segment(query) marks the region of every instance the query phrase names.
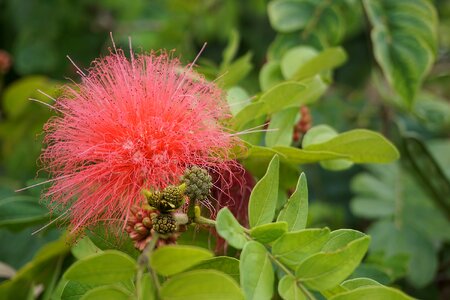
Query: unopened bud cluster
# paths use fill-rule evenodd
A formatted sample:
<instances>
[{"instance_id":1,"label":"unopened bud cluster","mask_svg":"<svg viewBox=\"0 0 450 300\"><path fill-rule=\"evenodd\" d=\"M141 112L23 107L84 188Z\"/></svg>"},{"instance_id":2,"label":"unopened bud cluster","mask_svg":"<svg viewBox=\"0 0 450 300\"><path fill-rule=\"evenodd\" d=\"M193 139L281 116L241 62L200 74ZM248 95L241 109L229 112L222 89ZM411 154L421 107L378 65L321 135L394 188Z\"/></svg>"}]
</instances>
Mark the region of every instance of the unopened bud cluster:
<instances>
[{"instance_id":1,"label":"unopened bud cluster","mask_svg":"<svg viewBox=\"0 0 450 300\"><path fill-rule=\"evenodd\" d=\"M187 169L182 177L182 182L186 185L186 189L185 193L189 198L192 201L202 200L206 199L210 195L210 191L212 187L212 179L206 170L195 166L193 168Z\"/></svg>"},{"instance_id":2,"label":"unopened bud cluster","mask_svg":"<svg viewBox=\"0 0 450 300\"><path fill-rule=\"evenodd\" d=\"M155 233L159 234L157 246L164 244L175 243L180 231L185 230L185 226L189 221L187 215L176 211L181 209L188 198L190 204L194 204L198 200L205 200L210 194L210 190L212 187L212 178L205 169L194 166L186 170L181 179L181 184L178 186L171 185L166 187L160 191L153 191L143 190L143 193L146 198L148 205L146 204L142 207L132 207L132 214L127 224L126 230L131 238L135 243L135 247L142 251Z\"/></svg>"},{"instance_id":3,"label":"unopened bud cluster","mask_svg":"<svg viewBox=\"0 0 450 300\"><path fill-rule=\"evenodd\" d=\"M152 239L155 232L162 233L159 231L165 231L158 238L157 246L159 246L176 243L178 237L178 233L176 233L177 228L177 224L173 223L169 226L165 220L167 215L165 214L160 214L157 210L141 207L133 206L131 209L131 215L127 222L126 230L131 238L134 242L134 247L141 251L145 248L145 247Z\"/></svg>"},{"instance_id":4,"label":"unopened bud cluster","mask_svg":"<svg viewBox=\"0 0 450 300\"><path fill-rule=\"evenodd\" d=\"M294 128L293 139L295 142L299 141L304 134L312 127L312 117L309 109L307 106L304 106L300 107L300 119L298 123L296 124Z\"/></svg>"}]
</instances>

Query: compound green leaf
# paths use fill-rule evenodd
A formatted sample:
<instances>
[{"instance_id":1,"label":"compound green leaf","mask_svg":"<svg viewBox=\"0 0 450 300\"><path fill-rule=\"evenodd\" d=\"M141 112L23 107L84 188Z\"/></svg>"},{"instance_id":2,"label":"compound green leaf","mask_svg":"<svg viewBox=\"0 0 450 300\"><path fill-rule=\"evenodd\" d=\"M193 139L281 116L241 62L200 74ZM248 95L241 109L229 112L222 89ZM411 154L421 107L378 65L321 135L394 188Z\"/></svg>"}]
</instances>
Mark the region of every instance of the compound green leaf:
<instances>
[{"instance_id":1,"label":"compound green leaf","mask_svg":"<svg viewBox=\"0 0 450 300\"><path fill-rule=\"evenodd\" d=\"M395 146L386 139L380 134L369 130L361 129L357 129L342 133L335 137L325 142L304 147L304 150L313 151L324 151L346 156L352 161L356 163L389 163L399 158L399 153Z\"/></svg>"},{"instance_id":2,"label":"compound green leaf","mask_svg":"<svg viewBox=\"0 0 450 300\"><path fill-rule=\"evenodd\" d=\"M288 223L288 231L294 231L304 229L306 226L308 214L308 190L306 176L303 172L299 178L297 184L296 189L280 212L278 216L277 221L284 221Z\"/></svg>"},{"instance_id":3,"label":"compound green leaf","mask_svg":"<svg viewBox=\"0 0 450 300\"><path fill-rule=\"evenodd\" d=\"M407 300L414 299L400 291L396 289L384 286L367 286L352 290L347 292L341 293L330 298L330 300L361 300L359 299L370 300L388 299L393 300Z\"/></svg>"},{"instance_id":4,"label":"compound green leaf","mask_svg":"<svg viewBox=\"0 0 450 300\"><path fill-rule=\"evenodd\" d=\"M278 287L278 291L281 297L285 300L304 300L308 299L306 297L298 286L295 277L289 275L285 275L279 282Z\"/></svg>"},{"instance_id":5,"label":"compound green leaf","mask_svg":"<svg viewBox=\"0 0 450 300\"><path fill-rule=\"evenodd\" d=\"M218 256L202 261L189 269L192 270L207 269L211 269L219 271L224 273L232 277L236 282L240 282L239 269L239 260L235 258L227 256Z\"/></svg>"},{"instance_id":6,"label":"compound green leaf","mask_svg":"<svg viewBox=\"0 0 450 300\"><path fill-rule=\"evenodd\" d=\"M86 258L75 262L64 274L63 278L67 280L74 281L91 285L96 286L116 283L119 282L131 280L134 276L136 268L134 259L123 253L115 250L108 250L98 254L89 256Z\"/></svg>"},{"instance_id":7,"label":"compound green leaf","mask_svg":"<svg viewBox=\"0 0 450 300\"><path fill-rule=\"evenodd\" d=\"M292 108L288 108L273 114L271 118L265 138L266 146L270 147L278 145L285 146L289 146L292 142L294 127L299 111L300 110L296 107Z\"/></svg>"},{"instance_id":8,"label":"compound green leaf","mask_svg":"<svg viewBox=\"0 0 450 300\"><path fill-rule=\"evenodd\" d=\"M278 196L279 174L279 159L278 155L275 155L270 162L266 173L255 186L250 196L248 207L249 223L252 228L263 224L271 223L274 217Z\"/></svg>"},{"instance_id":9,"label":"compound green leaf","mask_svg":"<svg viewBox=\"0 0 450 300\"><path fill-rule=\"evenodd\" d=\"M347 59L347 55L345 51L340 47L336 47L334 48L328 48L318 54L307 61L300 67L299 67L292 76L293 80L300 80L319 74L324 71L333 69L343 64Z\"/></svg>"},{"instance_id":10,"label":"compound green leaf","mask_svg":"<svg viewBox=\"0 0 450 300\"><path fill-rule=\"evenodd\" d=\"M155 271L164 276L170 276L183 271L197 264L202 261L213 257L213 253L205 249L198 247L183 245L172 245L168 246L162 247L153 252L150 258L150 265Z\"/></svg>"},{"instance_id":11,"label":"compound green leaf","mask_svg":"<svg viewBox=\"0 0 450 300\"><path fill-rule=\"evenodd\" d=\"M251 237L255 239L257 241L264 244L267 244L277 239L285 233L287 232L288 228L288 224L285 222L277 222L273 223L270 223L257 226L252 228L250 232Z\"/></svg>"},{"instance_id":12,"label":"compound green leaf","mask_svg":"<svg viewBox=\"0 0 450 300\"><path fill-rule=\"evenodd\" d=\"M345 281L340 285L348 290L351 290L365 286L382 286L381 284L374 280L370 278L353 278L355 279L350 279Z\"/></svg>"},{"instance_id":13,"label":"compound green leaf","mask_svg":"<svg viewBox=\"0 0 450 300\"><path fill-rule=\"evenodd\" d=\"M281 62L281 70L284 78L288 79L292 79L297 72L307 63L318 55L318 51L314 48L309 46L298 46L288 50L283 56ZM314 73L310 76L315 75Z\"/></svg>"},{"instance_id":14,"label":"compound green leaf","mask_svg":"<svg viewBox=\"0 0 450 300\"><path fill-rule=\"evenodd\" d=\"M364 256L368 248L370 240L369 236L364 236L349 243L344 247L332 252L323 252L315 254L302 261L296 270L296 278L300 280L309 287L314 290L323 291L331 289L337 286L352 273L359 264Z\"/></svg>"},{"instance_id":15,"label":"compound green leaf","mask_svg":"<svg viewBox=\"0 0 450 300\"><path fill-rule=\"evenodd\" d=\"M250 241L245 246L241 254L240 261L240 277L241 285L247 300L258 300L271 299L273 295L274 274L271 262L266 248L261 244L254 241Z\"/></svg>"},{"instance_id":16,"label":"compound green leaf","mask_svg":"<svg viewBox=\"0 0 450 300\"><path fill-rule=\"evenodd\" d=\"M308 229L286 233L272 244L272 252L275 257L283 263L294 269L306 258L320 251L328 240L329 239L330 231L327 227L322 229Z\"/></svg>"},{"instance_id":17,"label":"compound green leaf","mask_svg":"<svg viewBox=\"0 0 450 300\"><path fill-rule=\"evenodd\" d=\"M160 292L161 298L167 300L197 300L201 299L205 300L209 299L226 300L243 300L244 296L239 286L230 276L215 270L194 270L177 275L166 281L162 286Z\"/></svg>"},{"instance_id":18,"label":"compound green leaf","mask_svg":"<svg viewBox=\"0 0 450 300\"><path fill-rule=\"evenodd\" d=\"M128 300L133 297L133 294L125 289L117 286L112 285L110 286L101 286L90 290L85 294L81 298L81 300L95 300L99 299L118 300Z\"/></svg>"},{"instance_id":19,"label":"compound green leaf","mask_svg":"<svg viewBox=\"0 0 450 300\"><path fill-rule=\"evenodd\" d=\"M242 249L247 241L244 231L244 229L235 218L229 209L225 207L221 209L217 215L216 220L216 229L219 235L223 238L232 246L237 249Z\"/></svg>"},{"instance_id":20,"label":"compound green leaf","mask_svg":"<svg viewBox=\"0 0 450 300\"><path fill-rule=\"evenodd\" d=\"M233 115L235 115L247 105L250 103L250 97L244 89L238 86L234 86L227 91L227 101L231 111Z\"/></svg>"},{"instance_id":21,"label":"compound green leaf","mask_svg":"<svg viewBox=\"0 0 450 300\"><path fill-rule=\"evenodd\" d=\"M314 144L319 144L327 141L339 135L336 130L329 126L325 125L318 125L311 128L304 136L302 141L302 145L304 148ZM335 171L347 169L353 165L351 161L344 159L337 159L333 160L320 161L321 166L326 169Z\"/></svg>"}]
</instances>

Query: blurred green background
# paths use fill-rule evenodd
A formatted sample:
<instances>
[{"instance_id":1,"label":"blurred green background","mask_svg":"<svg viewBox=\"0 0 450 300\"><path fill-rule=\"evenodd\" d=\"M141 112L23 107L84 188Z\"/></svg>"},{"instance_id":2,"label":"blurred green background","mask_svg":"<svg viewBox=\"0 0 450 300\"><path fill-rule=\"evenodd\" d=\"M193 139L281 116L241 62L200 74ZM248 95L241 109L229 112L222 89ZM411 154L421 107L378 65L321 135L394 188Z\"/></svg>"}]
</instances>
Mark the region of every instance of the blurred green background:
<instances>
[{"instance_id":1,"label":"blurred green background","mask_svg":"<svg viewBox=\"0 0 450 300\"><path fill-rule=\"evenodd\" d=\"M325 14L310 26L288 33L281 33L274 29L268 17L268 1L260 0L206 0L130 1L108 0L91 1L49 0L0 0L0 93L1 103L0 126L0 262L16 270L24 266L41 246L59 237L62 231L52 226L34 235L30 234L48 222L48 210L38 202L42 186L17 194L15 190L38 182L47 177L39 168L43 124L52 114L48 107L27 99L33 98L50 103L51 99L39 93L38 89L54 97L58 96L60 85L79 78L66 56L70 56L81 69L87 69L93 59L107 54L111 46L110 31L118 47L128 49L129 36L135 52L174 48L184 62L192 62L204 43L209 43L198 62L198 70L212 80L227 73L221 83L225 89L242 88L249 96L260 91L261 68L269 61L276 61L289 49L298 45L308 45L320 50L340 44L348 54L348 61L335 72L331 87L321 100L309 107L313 117L313 125L328 124L340 132L358 127L371 129L381 132L394 142L402 152L402 161L390 166L356 166L344 171L332 172L317 165L302 166L308 177L312 202L310 220L311 226L350 227L369 232L373 237L370 253L365 262L357 271L364 275L369 274L381 282L398 285L414 296L430 299L450 297L450 232L448 204L450 195L445 193L450 176L450 1L432 1L439 15L437 56L435 63L424 83L412 108L400 106L390 92L374 59L370 36L370 26L360 1L315 1L322 10L330 9L343 27L338 37L336 27ZM351 9L338 10L332 6L344 3ZM392 224L407 224L400 230Z\"/></svg>"}]
</instances>

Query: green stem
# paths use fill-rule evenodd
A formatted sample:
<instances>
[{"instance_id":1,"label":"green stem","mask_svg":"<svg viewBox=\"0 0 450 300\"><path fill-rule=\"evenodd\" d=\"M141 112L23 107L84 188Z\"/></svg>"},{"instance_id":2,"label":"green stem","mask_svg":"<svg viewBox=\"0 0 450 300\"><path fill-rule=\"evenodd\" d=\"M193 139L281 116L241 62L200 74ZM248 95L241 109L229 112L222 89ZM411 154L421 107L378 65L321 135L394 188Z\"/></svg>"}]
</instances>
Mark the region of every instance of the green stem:
<instances>
[{"instance_id":1,"label":"green stem","mask_svg":"<svg viewBox=\"0 0 450 300\"><path fill-rule=\"evenodd\" d=\"M216 225L216 221L208 218L206 218L202 216L195 216L194 221L195 223L205 225L214 226Z\"/></svg>"},{"instance_id":2,"label":"green stem","mask_svg":"<svg viewBox=\"0 0 450 300\"><path fill-rule=\"evenodd\" d=\"M287 274L295 278L295 275L293 274L291 270L290 270L285 266L278 260L268 251L269 258L277 265ZM314 295L309 292L307 288L303 286L300 282L296 281L298 287L302 290L303 294L307 297L307 299L313 300L317 300L314 296Z\"/></svg>"},{"instance_id":3,"label":"green stem","mask_svg":"<svg viewBox=\"0 0 450 300\"><path fill-rule=\"evenodd\" d=\"M192 199L189 203L187 212L188 218L190 223L195 221L195 211L196 201L192 201Z\"/></svg>"},{"instance_id":4,"label":"green stem","mask_svg":"<svg viewBox=\"0 0 450 300\"><path fill-rule=\"evenodd\" d=\"M142 253L138 259L138 269L136 279L136 285L137 299L141 300L142 278L146 268L148 268L152 276L154 285L157 291L158 299L160 298L159 293L160 295L160 282L157 274L151 267L149 263L150 256L155 248L157 243L159 239L159 234L155 232L152 238L149 243L144 249Z\"/></svg>"}]
</instances>

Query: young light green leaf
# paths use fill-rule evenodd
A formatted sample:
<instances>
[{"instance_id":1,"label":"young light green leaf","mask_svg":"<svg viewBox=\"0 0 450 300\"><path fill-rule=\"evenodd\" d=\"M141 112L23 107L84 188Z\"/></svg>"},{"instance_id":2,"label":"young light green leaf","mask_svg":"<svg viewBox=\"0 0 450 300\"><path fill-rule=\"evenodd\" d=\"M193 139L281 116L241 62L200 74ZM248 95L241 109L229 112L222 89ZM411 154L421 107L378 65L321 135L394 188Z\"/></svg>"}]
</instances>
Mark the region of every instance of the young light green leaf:
<instances>
[{"instance_id":1,"label":"young light green leaf","mask_svg":"<svg viewBox=\"0 0 450 300\"><path fill-rule=\"evenodd\" d=\"M127 255L121 252L113 250L107 250L102 253L90 256L76 262L67 270L63 276L64 279L81 283L85 283L94 286L111 284L132 279L135 273L135 261Z\"/></svg>"},{"instance_id":2,"label":"young light green leaf","mask_svg":"<svg viewBox=\"0 0 450 300\"><path fill-rule=\"evenodd\" d=\"M306 176L303 172L299 178L297 184L296 189L289 199L286 204L280 212L278 216L277 221L284 221L288 223L288 231L295 231L304 229L306 226L308 214L308 190Z\"/></svg>"},{"instance_id":3,"label":"young light green leaf","mask_svg":"<svg viewBox=\"0 0 450 300\"><path fill-rule=\"evenodd\" d=\"M320 251L329 238L330 231L327 227L322 229L307 229L299 231L291 232L285 234L277 240L276 240L272 246L272 252L275 257L288 266L294 269L306 258Z\"/></svg>"},{"instance_id":4,"label":"young light green leaf","mask_svg":"<svg viewBox=\"0 0 450 300\"><path fill-rule=\"evenodd\" d=\"M214 257L203 261L190 268L190 270L211 269L219 271L224 273L232 277L236 282L240 282L239 269L239 260L235 258L227 256L217 256L219 257Z\"/></svg>"},{"instance_id":5,"label":"young light green leaf","mask_svg":"<svg viewBox=\"0 0 450 300\"><path fill-rule=\"evenodd\" d=\"M247 241L247 239L244 233L244 229L238 222L233 215L229 209L225 207L221 209L217 215L216 220L216 229L219 235L223 238L232 246L237 249L242 249Z\"/></svg>"},{"instance_id":6,"label":"young light green leaf","mask_svg":"<svg viewBox=\"0 0 450 300\"><path fill-rule=\"evenodd\" d=\"M240 129L244 128L246 124L250 121L260 117L278 112L286 108L299 107L302 105L312 103L318 99L326 90L327 86L323 80L318 75L304 80L300 82L292 81L286 81L275 85L265 92L254 102L243 108L233 119L233 124L235 128Z\"/></svg>"},{"instance_id":7,"label":"young light green leaf","mask_svg":"<svg viewBox=\"0 0 450 300\"><path fill-rule=\"evenodd\" d=\"M410 107L421 84L423 79L430 69L435 59L437 36L437 14L432 3L426 0L398 0L394 1L386 0L375 1L363 0L364 6L373 28L371 34L375 57L389 83L401 97L405 105Z\"/></svg>"},{"instance_id":8,"label":"young light green leaf","mask_svg":"<svg viewBox=\"0 0 450 300\"><path fill-rule=\"evenodd\" d=\"M300 288L298 286L295 277L289 275L285 275L279 282L278 287L278 291L281 297L285 300L306 300L307 298L302 292Z\"/></svg>"},{"instance_id":9,"label":"young light green leaf","mask_svg":"<svg viewBox=\"0 0 450 300\"><path fill-rule=\"evenodd\" d=\"M253 227L264 224L271 223L274 218L278 195L279 173L279 159L278 155L275 155L270 162L266 173L255 186L250 196L248 207L249 221L250 226Z\"/></svg>"},{"instance_id":10,"label":"young light green leaf","mask_svg":"<svg viewBox=\"0 0 450 300\"><path fill-rule=\"evenodd\" d=\"M97 254L103 251L96 246L89 238L89 237L85 236L85 237L78 241L76 243L71 249L72 254L79 260L80 260L87 257L91 255Z\"/></svg>"},{"instance_id":11,"label":"young light green leaf","mask_svg":"<svg viewBox=\"0 0 450 300\"><path fill-rule=\"evenodd\" d=\"M252 68L251 60L252 58L252 53L247 53L234 61L228 65L224 66L223 72L227 72L216 81L224 88L229 88L236 85L241 79L245 78Z\"/></svg>"},{"instance_id":12,"label":"young light green leaf","mask_svg":"<svg viewBox=\"0 0 450 300\"><path fill-rule=\"evenodd\" d=\"M412 298L400 291L396 289L384 286L366 286L368 287L363 287L339 294L328 299L333 300L361 300L359 299L370 300L386 299L395 300L412 300Z\"/></svg>"},{"instance_id":13,"label":"young light green leaf","mask_svg":"<svg viewBox=\"0 0 450 300\"><path fill-rule=\"evenodd\" d=\"M94 300L98 299L119 300L128 300L133 297L133 294L122 287L112 285L110 286L102 286L89 290L85 295L81 297L81 300Z\"/></svg>"},{"instance_id":14,"label":"young light green leaf","mask_svg":"<svg viewBox=\"0 0 450 300\"><path fill-rule=\"evenodd\" d=\"M264 92L268 90L274 86L284 81L284 80L283 76L281 72L281 68L279 63L275 61L270 61L263 65L263 66L259 74L259 81L261 89Z\"/></svg>"},{"instance_id":15,"label":"young light green leaf","mask_svg":"<svg viewBox=\"0 0 450 300\"><path fill-rule=\"evenodd\" d=\"M362 237L366 236L365 234L356 230L350 229L337 229L339 230L332 231L326 244L323 246L322 251L327 252L335 251L347 246L347 244L353 241Z\"/></svg>"},{"instance_id":16,"label":"young light green leaf","mask_svg":"<svg viewBox=\"0 0 450 300\"><path fill-rule=\"evenodd\" d=\"M369 130L361 129L357 129L342 133L335 137L325 142L318 144L309 145L303 149L305 150L312 151L325 151L345 156L352 161L358 163L389 163L399 158L399 153L395 146L380 134Z\"/></svg>"},{"instance_id":17,"label":"young light green leaf","mask_svg":"<svg viewBox=\"0 0 450 300\"><path fill-rule=\"evenodd\" d=\"M169 246L162 247L154 251L150 258L150 265L155 271L164 276L170 276L176 274L185 270L193 266L202 261L213 257L213 253L205 249L197 247L184 245L171 245Z\"/></svg>"},{"instance_id":18,"label":"young light green leaf","mask_svg":"<svg viewBox=\"0 0 450 300\"><path fill-rule=\"evenodd\" d=\"M235 57L237 53L239 47L240 41L240 36L239 32L235 29L231 30L229 35L227 47L223 50L222 56L221 69L223 69L230 64Z\"/></svg>"},{"instance_id":19,"label":"young light green leaf","mask_svg":"<svg viewBox=\"0 0 450 300\"><path fill-rule=\"evenodd\" d=\"M238 112L243 109L246 105L250 104L250 97L246 91L242 88L238 86L234 86L227 91L227 101L231 111L233 115L237 115Z\"/></svg>"},{"instance_id":20,"label":"young light green leaf","mask_svg":"<svg viewBox=\"0 0 450 300\"><path fill-rule=\"evenodd\" d=\"M333 252L323 252L315 254L302 261L296 270L296 278L300 280L309 287L315 290L322 291L329 290L338 285L346 278L350 275L359 264L367 251L370 240L370 236L364 236L349 243L347 246Z\"/></svg>"},{"instance_id":21,"label":"young light green leaf","mask_svg":"<svg viewBox=\"0 0 450 300\"><path fill-rule=\"evenodd\" d=\"M319 74L324 71L333 69L343 64L347 59L347 55L344 49L340 47L336 47L334 48L328 48L321 52L304 63L292 76L294 80L300 80Z\"/></svg>"},{"instance_id":22,"label":"young light green leaf","mask_svg":"<svg viewBox=\"0 0 450 300\"><path fill-rule=\"evenodd\" d=\"M279 145L284 146L288 146L292 143L292 139L294 127L299 110L296 106L292 108L288 108L279 112L273 114L271 118L265 138L265 142L268 147Z\"/></svg>"},{"instance_id":23,"label":"young light green leaf","mask_svg":"<svg viewBox=\"0 0 450 300\"><path fill-rule=\"evenodd\" d=\"M381 284L374 280L370 278L353 278L355 279L351 279L344 281L341 285L341 286L348 290L351 290L365 286L382 286Z\"/></svg>"},{"instance_id":24,"label":"young light green leaf","mask_svg":"<svg viewBox=\"0 0 450 300\"><path fill-rule=\"evenodd\" d=\"M162 286L160 292L161 298L167 300L177 300L181 299L186 300L211 299L224 300L243 300L244 296L239 286L232 278L225 274L214 270L196 270L183 273L175 276L165 282Z\"/></svg>"},{"instance_id":25,"label":"young light green leaf","mask_svg":"<svg viewBox=\"0 0 450 300\"><path fill-rule=\"evenodd\" d=\"M29 104L29 97L34 98L47 103L52 100L45 96L40 94L37 90L41 89L51 95L54 94L55 88L54 89L55 82L52 83L47 77L35 75L36 76L25 76L9 85L8 86L3 95L3 107L9 118L17 118L23 113Z\"/></svg>"},{"instance_id":26,"label":"young light green leaf","mask_svg":"<svg viewBox=\"0 0 450 300\"><path fill-rule=\"evenodd\" d=\"M310 145L323 143L337 136L338 136L338 132L330 126L326 125L318 125L313 127L305 134L303 138L302 143L303 148L307 147ZM336 171L346 169L352 166L354 164L350 161L345 159L336 159L334 160L329 160L321 161L320 165L325 169Z\"/></svg>"},{"instance_id":27,"label":"young light green leaf","mask_svg":"<svg viewBox=\"0 0 450 300\"><path fill-rule=\"evenodd\" d=\"M251 229L250 233L251 237L255 239L257 241L264 244L267 244L277 239L285 233L287 232L288 228L288 224L285 222L278 222L274 223L270 223L257 226Z\"/></svg>"},{"instance_id":28,"label":"young light green leaf","mask_svg":"<svg viewBox=\"0 0 450 300\"><path fill-rule=\"evenodd\" d=\"M137 299L148 300L157 300L157 293L155 285L153 280L150 274L148 273L144 273L141 279L141 282L140 289L136 283L136 287Z\"/></svg>"},{"instance_id":29,"label":"young light green leaf","mask_svg":"<svg viewBox=\"0 0 450 300\"><path fill-rule=\"evenodd\" d=\"M271 262L266 248L261 244L254 241L250 241L245 246L241 254L240 261L240 277L241 285L247 300L258 300L271 299L273 295L274 274Z\"/></svg>"},{"instance_id":30,"label":"young light green leaf","mask_svg":"<svg viewBox=\"0 0 450 300\"><path fill-rule=\"evenodd\" d=\"M281 62L281 70L283 75L285 79L290 79L306 64L311 60L318 55L318 51L314 48L309 46L298 46L290 49L283 55Z\"/></svg>"}]
</instances>

